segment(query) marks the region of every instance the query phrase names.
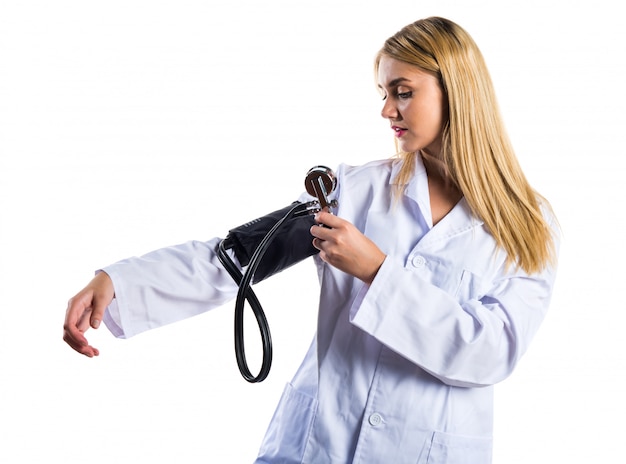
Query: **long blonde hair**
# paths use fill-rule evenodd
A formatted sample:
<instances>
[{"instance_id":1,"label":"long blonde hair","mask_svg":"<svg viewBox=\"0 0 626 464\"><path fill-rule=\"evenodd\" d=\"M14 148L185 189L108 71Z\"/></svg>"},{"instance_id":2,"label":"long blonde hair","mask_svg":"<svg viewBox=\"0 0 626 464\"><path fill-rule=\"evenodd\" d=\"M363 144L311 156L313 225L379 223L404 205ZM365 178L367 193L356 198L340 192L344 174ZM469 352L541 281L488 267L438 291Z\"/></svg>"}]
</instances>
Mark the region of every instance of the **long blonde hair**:
<instances>
[{"instance_id":1,"label":"long blonde hair","mask_svg":"<svg viewBox=\"0 0 626 464\"><path fill-rule=\"evenodd\" d=\"M542 213L540 204L549 209L549 203L532 189L523 173L507 135L498 107L492 82L481 52L468 33L452 21L438 17L430 17L408 25L387 40L375 59L375 71L377 71L381 57L385 56L414 65L438 76L448 102L449 118L443 132L442 156L452 179L463 194L474 215L482 220L499 245L507 254L507 264L514 263L530 274L541 270L553 261L555 256L553 232ZM414 168L415 153L400 153L403 165L396 182L402 185L408 183Z\"/></svg>"}]
</instances>

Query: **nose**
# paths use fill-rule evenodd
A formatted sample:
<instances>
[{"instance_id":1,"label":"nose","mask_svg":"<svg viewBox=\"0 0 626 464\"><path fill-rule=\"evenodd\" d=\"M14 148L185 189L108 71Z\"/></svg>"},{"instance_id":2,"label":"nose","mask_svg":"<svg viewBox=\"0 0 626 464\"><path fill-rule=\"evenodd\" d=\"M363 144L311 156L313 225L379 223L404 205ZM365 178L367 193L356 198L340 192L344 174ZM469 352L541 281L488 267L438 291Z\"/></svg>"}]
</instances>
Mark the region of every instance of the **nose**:
<instances>
[{"instance_id":1,"label":"nose","mask_svg":"<svg viewBox=\"0 0 626 464\"><path fill-rule=\"evenodd\" d=\"M398 117L398 112L396 107L392 99L388 98L383 101L385 102L384 103L381 112L381 116L386 119L397 119Z\"/></svg>"}]
</instances>

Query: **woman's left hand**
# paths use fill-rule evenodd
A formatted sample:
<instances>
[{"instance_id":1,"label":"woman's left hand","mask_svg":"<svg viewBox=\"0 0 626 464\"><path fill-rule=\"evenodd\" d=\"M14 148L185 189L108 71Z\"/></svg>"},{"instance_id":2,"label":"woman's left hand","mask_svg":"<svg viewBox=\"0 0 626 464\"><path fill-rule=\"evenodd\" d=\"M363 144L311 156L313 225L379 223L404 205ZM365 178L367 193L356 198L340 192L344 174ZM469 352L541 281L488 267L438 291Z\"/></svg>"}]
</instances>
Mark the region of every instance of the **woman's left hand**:
<instances>
[{"instance_id":1,"label":"woman's left hand","mask_svg":"<svg viewBox=\"0 0 626 464\"><path fill-rule=\"evenodd\" d=\"M373 242L359 231L353 224L326 211L316 213L315 220L319 225L312 226L311 233L314 237L313 244L320 252L320 258L335 267L367 283L371 284L386 256ZM322 228L320 225L328 226Z\"/></svg>"}]
</instances>

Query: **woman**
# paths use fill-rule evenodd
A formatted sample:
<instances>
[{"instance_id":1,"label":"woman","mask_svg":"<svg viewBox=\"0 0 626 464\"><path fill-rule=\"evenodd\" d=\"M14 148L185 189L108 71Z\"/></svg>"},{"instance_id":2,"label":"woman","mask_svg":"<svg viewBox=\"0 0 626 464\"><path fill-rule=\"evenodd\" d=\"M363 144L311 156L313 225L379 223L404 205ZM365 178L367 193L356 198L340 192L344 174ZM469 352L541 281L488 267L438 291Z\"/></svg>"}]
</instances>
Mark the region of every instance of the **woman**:
<instances>
[{"instance_id":1,"label":"woman","mask_svg":"<svg viewBox=\"0 0 626 464\"><path fill-rule=\"evenodd\" d=\"M493 404L493 385L509 376L526 350L548 308L556 267L557 241L555 221L548 205L527 183L505 133L486 66L475 43L463 29L449 20L434 17L412 23L387 40L375 59L376 81L383 97L382 116L389 121L400 152L399 156L358 167L339 166L336 216L325 211L315 217L320 225L311 228L321 284L317 334L298 372L287 385L261 447L257 463L491 463ZM130 337L142 331L188 317L232 300L237 289L216 259L217 238L206 242L190 242L117 263L107 268L70 301L66 315L64 339L76 350L88 356L98 355L97 349L89 345L82 332L104 320L115 336Z\"/></svg>"}]
</instances>

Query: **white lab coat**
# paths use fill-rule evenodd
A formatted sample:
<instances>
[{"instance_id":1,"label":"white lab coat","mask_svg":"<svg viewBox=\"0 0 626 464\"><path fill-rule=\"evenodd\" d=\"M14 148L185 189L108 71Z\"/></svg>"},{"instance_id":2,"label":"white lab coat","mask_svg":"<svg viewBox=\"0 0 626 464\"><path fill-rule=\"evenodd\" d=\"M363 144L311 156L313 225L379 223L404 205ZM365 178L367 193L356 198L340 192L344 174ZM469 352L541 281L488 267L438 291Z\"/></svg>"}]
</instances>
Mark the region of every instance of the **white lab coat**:
<instances>
[{"instance_id":1,"label":"white lab coat","mask_svg":"<svg viewBox=\"0 0 626 464\"><path fill-rule=\"evenodd\" d=\"M388 255L370 287L316 258L321 286L317 336L295 377L287 384L261 447L257 463L378 463L481 464L491 462L493 409L493 385L510 375L541 324L548 306L555 275L554 267L532 276L505 264L505 257L479 219L472 216L464 198L436 226L432 226L426 172L418 155L415 174L398 203L392 197L392 185L400 163L396 160L374 161L358 168L341 165L337 171L337 215L356 225ZM218 238L205 242L190 242L119 262L105 269L114 282L116 298L105 314L105 323L116 336L126 337L218 307L235 297L236 287L215 256Z\"/></svg>"}]
</instances>

